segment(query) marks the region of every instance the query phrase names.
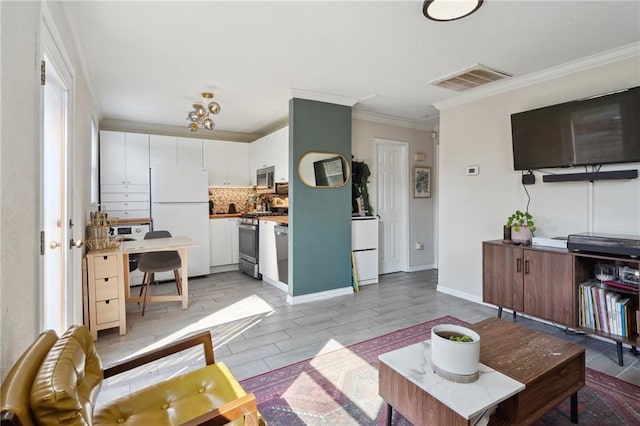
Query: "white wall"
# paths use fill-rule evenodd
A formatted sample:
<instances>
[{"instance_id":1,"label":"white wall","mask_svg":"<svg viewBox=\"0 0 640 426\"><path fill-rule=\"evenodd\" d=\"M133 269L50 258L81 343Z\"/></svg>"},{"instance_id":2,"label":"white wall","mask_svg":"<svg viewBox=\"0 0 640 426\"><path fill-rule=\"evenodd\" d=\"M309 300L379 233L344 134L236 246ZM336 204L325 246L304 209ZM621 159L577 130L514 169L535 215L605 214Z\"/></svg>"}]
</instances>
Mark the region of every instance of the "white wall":
<instances>
[{"instance_id":1,"label":"white wall","mask_svg":"<svg viewBox=\"0 0 640 426\"><path fill-rule=\"evenodd\" d=\"M434 248L435 187L436 171L434 167L434 142L431 136L431 130L418 129L381 123L354 118L352 122L352 151L354 160L366 162L372 173L369 185L370 200L375 212L376 200L375 162L376 154L374 138L378 138L406 142L409 147L409 163L408 167L410 192L409 197L409 264L411 270L427 269L433 267L435 262ZM413 166L432 167L432 198L413 198L412 186L413 182ZM414 153L423 153L427 156L424 161L414 161ZM415 242L421 242L425 245L423 250L415 250Z\"/></svg>"},{"instance_id":2,"label":"white wall","mask_svg":"<svg viewBox=\"0 0 640 426\"><path fill-rule=\"evenodd\" d=\"M42 2L1 2L1 97L0 212L0 346L1 350L0 375L3 380L10 367L40 331L40 285L39 281L40 261L39 249L40 211L40 98L39 71L40 27ZM93 111L90 93L80 67L60 3L47 3L75 71L73 125L71 132L73 140L73 159L72 172L76 181L71 194L74 201L73 219L76 224L75 238L83 238L86 213L89 209L90 189L90 118ZM81 277L80 250L74 256L73 284L73 322L78 323L82 318Z\"/></svg>"},{"instance_id":3,"label":"white wall","mask_svg":"<svg viewBox=\"0 0 640 426\"><path fill-rule=\"evenodd\" d=\"M521 172L513 170L510 117L513 113L616 90L640 85L640 57L635 57L599 66L460 105L442 109L440 119L439 276L439 290L480 301L482 294L481 241L502 238L502 227L507 217L517 209L525 210L527 199L521 183ZM640 235L640 180L555 183L543 183L541 173L536 173L536 184L527 187L531 196L530 210L536 223L538 236L565 236L570 233L589 231ZM625 169L638 169L640 163L612 166L603 166L602 170ZM479 165L480 176L465 176L465 170L467 165Z\"/></svg>"}]
</instances>

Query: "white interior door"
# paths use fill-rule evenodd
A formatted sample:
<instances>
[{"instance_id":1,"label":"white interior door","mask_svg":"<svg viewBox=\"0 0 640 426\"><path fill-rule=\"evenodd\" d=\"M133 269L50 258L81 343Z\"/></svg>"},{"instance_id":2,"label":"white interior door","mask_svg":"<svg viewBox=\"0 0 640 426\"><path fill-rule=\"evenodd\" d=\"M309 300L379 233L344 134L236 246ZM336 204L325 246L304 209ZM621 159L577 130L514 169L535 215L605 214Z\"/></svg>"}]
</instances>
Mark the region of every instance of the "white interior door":
<instances>
[{"instance_id":1,"label":"white interior door","mask_svg":"<svg viewBox=\"0 0 640 426\"><path fill-rule=\"evenodd\" d=\"M380 217L379 224L379 251L380 261L379 266L381 274L408 270L408 252L407 248L408 234L407 226L408 220L408 187L407 156L408 148L406 143L386 140L376 139L376 196L377 204L376 211Z\"/></svg>"},{"instance_id":2,"label":"white interior door","mask_svg":"<svg viewBox=\"0 0 640 426\"><path fill-rule=\"evenodd\" d=\"M73 292L71 287L72 257L68 241L72 238L69 229L71 208L68 188L70 184L69 162L71 103L72 76L46 22L43 22L42 41L43 50L42 59L44 66L45 83L42 87L43 108L42 161L42 210L43 236L42 299L43 329L52 329L61 334L69 325L73 317Z\"/></svg>"}]
</instances>

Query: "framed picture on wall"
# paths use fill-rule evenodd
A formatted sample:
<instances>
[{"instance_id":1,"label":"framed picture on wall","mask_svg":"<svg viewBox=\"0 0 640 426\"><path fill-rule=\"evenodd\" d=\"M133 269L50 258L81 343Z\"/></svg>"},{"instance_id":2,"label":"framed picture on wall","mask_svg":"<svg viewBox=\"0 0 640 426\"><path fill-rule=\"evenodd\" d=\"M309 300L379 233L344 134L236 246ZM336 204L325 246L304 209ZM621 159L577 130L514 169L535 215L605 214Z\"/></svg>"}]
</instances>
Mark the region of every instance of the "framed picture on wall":
<instances>
[{"instance_id":1,"label":"framed picture on wall","mask_svg":"<svg viewBox=\"0 0 640 426\"><path fill-rule=\"evenodd\" d=\"M431 198L431 169L427 167L414 167L414 198Z\"/></svg>"}]
</instances>

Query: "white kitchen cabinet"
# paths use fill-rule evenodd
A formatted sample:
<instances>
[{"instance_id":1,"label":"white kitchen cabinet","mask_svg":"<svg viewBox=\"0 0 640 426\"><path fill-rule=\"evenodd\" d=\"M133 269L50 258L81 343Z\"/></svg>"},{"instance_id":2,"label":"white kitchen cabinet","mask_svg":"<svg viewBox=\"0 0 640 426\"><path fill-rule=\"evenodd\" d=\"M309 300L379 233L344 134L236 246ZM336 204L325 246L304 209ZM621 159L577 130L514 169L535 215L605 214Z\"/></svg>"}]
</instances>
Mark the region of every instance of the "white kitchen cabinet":
<instances>
[{"instance_id":1,"label":"white kitchen cabinet","mask_svg":"<svg viewBox=\"0 0 640 426\"><path fill-rule=\"evenodd\" d=\"M154 135L150 135L149 146L149 163L151 168L159 166L177 166L178 162L177 143L178 138L174 136Z\"/></svg>"},{"instance_id":2,"label":"white kitchen cabinet","mask_svg":"<svg viewBox=\"0 0 640 426\"><path fill-rule=\"evenodd\" d=\"M178 167L194 167L203 168L203 139L191 138L177 137L177 161Z\"/></svg>"},{"instance_id":3,"label":"white kitchen cabinet","mask_svg":"<svg viewBox=\"0 0 640 426\"><path fill-rule=\"evenodd\" d=\"M230 218L231 226L231 264L239 264L239 230L240 218Z\"/></svg>"},{"instance_id":4,"label":"white kitchen cabinet","mask_svg":"<svg viewBox=\"0 0 640 426\"><path fill-rule=\"evenodd\" d=\"M218 272L223 270L238 269L239 257L239 242L238 227L239 219L235 218L214 218L209 221L210 225L209 229L210 243L210 267L216 269L212 272ZM230 268L218 269L229 265L234 265Z\"/></svg>"},{"instance_id":5,"label":"white kitchen cabinet","mask_svg":"<svg viewBox=\"0 0 640 426\"><path fill-rule=\"evenodd\" d=\"M274 229L277 222L261 220L259 222L259 270L263 277L263 280L270 281L279 282L279 277L277 265L276 247L275 234Z\"/></svg>"},{"instance_id":6,"label":"white kitchen cabinet","mask_svg":"<svg viewBox=\"0 0 640 426\"><path fill-rule=\"evenodd\" d=\"M203 167L209 171L209 186L247 186L250 184L249 163L249 144L238 142L232 142L209 140L203 140Z\"/></svg>"},{"instance_id":7,"label":"white kitchen cabinet","mask_svg":"<svg viewBox=\"0 0 640 426\"><path fill-rule=\"evenodd\" d=\"M208 172L210 186L222 186L226 184L226 142L213 140L203 140L203 166Z\"/></svg>"},{"instance_id":8,"label":"white kitchen cabinet","mask_svg":"<svg viewBox=\"0 0 640 426\"><path fill-rule=\"evenodd\" d=\"M101 184L149 184L149 135L145 134L129 133L110 131L100 131L100 180Z\"/></svg>"},{"instance_id":9,"label":"white kitchen cabinet","mask_svg":"<svg viewBox=\"0 0 640 426\"><path fill-rule=\"evenodd\" d=\"M148 219L150 216L150 188L149 184L143 185L132 185L121 184L117 185L101 185L101 202L102 210L112 217L132 219Z\"/></svg>"},{"instance_id":10,"label":"white kitchen cabinet","mask_svg":"<svg viewBox=\"0 0 640 426\"><path fill-rule=\"evenodd\" d=\"M249 161L249 144L240 142L226 142L226 175L228 184L232 186L247 186L250 184Z\"/></svg>"},{"instance_id":11,"label":"white kitchen cabinet","mask_svg":"<svg viewBox=\"0 0 640 426\"><path fill-rule=\"evenodd\" d=\"M289 127L286 126L251 143L250 151L250 155L251 184L255 185L255 174L257 169L273 166L275 167L275 174L274 178L276 183L281 182L288 182L289 178L289 171L288 167L289 155Z\"/></svg>"},{"instance_id":12,"label":"white kitchen cabinet","mask_svg":"<svg viewBox=\"0 0 640 426\"><path fill-rule=\"evenodd\" d=\"M364 285L378 283L378 266L379 262L378 253L378 219L375 215L365 217L356 217L352 218L352 250L358 282L359 285Z\"/></svg>"},{"instance_id":13,"label":"white kitchen cabinet","mask_svg":"<svg viewBox=\"0 0 640 426\"><path fill-rule=\"evenodd\" d=\"M271 143L272 161L275 168L275 181L276 183L289 181L289 127L287 126L273 133L274 137Z\"/></svg>"}]
</instances>

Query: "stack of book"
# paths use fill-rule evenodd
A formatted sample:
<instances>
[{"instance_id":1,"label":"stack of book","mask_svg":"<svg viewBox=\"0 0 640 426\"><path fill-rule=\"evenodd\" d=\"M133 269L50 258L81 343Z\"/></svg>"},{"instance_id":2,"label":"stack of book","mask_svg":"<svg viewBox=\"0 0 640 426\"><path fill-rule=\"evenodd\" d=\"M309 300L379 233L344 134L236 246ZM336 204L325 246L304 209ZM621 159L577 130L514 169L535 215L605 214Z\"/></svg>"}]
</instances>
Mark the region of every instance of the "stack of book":
<instances>
[{"instance_id":1,"label":"stack of book","mask_svg":"<svg viewBox=\"0 0 640 426\"><path fill-rule=\"evenodd\" d=\"M637 311L632 300L638 297L632 291L615 291L613 287L596 281L592 280L579 285L579 318L580 326L601 332L628 337L638 333Z\"/></svg>"}]
</instances>

